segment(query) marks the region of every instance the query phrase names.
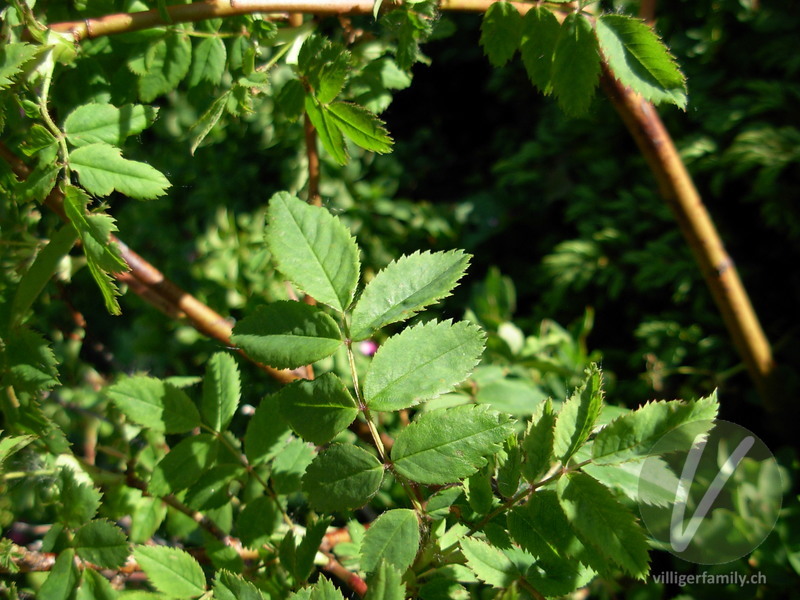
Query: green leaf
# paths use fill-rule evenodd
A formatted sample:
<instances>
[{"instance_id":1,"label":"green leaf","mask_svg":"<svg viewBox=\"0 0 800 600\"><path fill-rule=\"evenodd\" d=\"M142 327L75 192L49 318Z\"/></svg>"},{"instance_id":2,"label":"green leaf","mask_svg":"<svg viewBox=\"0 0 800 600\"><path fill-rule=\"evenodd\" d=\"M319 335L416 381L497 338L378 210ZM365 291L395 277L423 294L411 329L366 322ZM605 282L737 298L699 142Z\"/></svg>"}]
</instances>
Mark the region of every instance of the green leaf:
<instances>
[{"instance_id":1,"label":"green leaf","mask_svg":"<svg viewBox=\"0 0 800 600\"><path fill-rule=\"evenodd\" d=\"M282 388L277 395L281 413L296 433L305 439L317 445L326 444L352 423L358 414L358 409L354 400L340 379L334 373L326 373L313 380L298 380Z\"/></svg>"},{"instance_id":2,"label":"green leaf","mask_svg":"<svg viewBox=\"0 0 800 600\"><path fill-rule=\"evenodd\" d=\"M522 59L528 75L532 83L543 93L548 94L552 91L551 80L554 54L560 30L560 24L554 14L544 7L535 6L528 11L523 20L522 35L520 49Z\"/></svg>"},{"instance_id":3,"label":"green leaf","mask_svg":"<svg viewBox=\"0 0 800 600\"><path fill-rule=\"evenodd\" d=\"M157 379L146 376L125 376L106 390L106 394L131 421L159 432L170 433L185 433L200 425L200 416L194 404L185 392L174 386Z\"/></svg>"},{"instance_id":4,"label":"green leaf","mask_svg":"<svg viewBox=\"0 0 800 600\"><path fill-rule=\"evenodd\" d=\"M591 546L585 546L573 530L559 502L557 493L553 490L540 490L530 496L529 500L524 506L513 508L507 515L507 528L512 537L522 548L547 564L550 569L552 563L564 563L574 559L601 572L607 572L610 568L605 558Z\"/></svg>"},{"instance_id":5,"label":"green leaf","mask_svg":"<svg viewBox=\"0 0 800 600\"><path fill-rule=\"evenodd\" d=\"M80 580L80 575L74 561L75 551L71 548L65 550L59 554L50 572L38 592L36 597L42 600L66 600L71 597Z\"/></svg>"},{"instance_id":6,"label":"green leaf","mask_svg":"<svg viewBox=\"0 0 800 600\"><path fill-rule=\"evenodd\" d=\"M314 568L314 561L328 528L332 521L331 517L317 519L312 525L308 527L302 541L297 545L295 553L295 567L293 573L296 581L300 582L304 582L312 575Z\"/></svg>"},{"instance_id":7,"label":"green leaf","mask_svg":"<svg viewBox=\"0 0 800 600\"><path fill-rule=\"evenodd\" d=\"M313 587L308 600L344 600L344 598L339 590L328 580L323 575Z\"/></svg>"},{"instance_id":8,"label":"green leaf","mask_svg":"<svg viewBox=\"0 0 800 600\"><path fill-rule=\"evenodd\" d=\"M592 446L592 461L596 464L613 464L648 456L652 454L653 446L665 436L669 436L669 446L659 445L659 453L675 450L688 450L697 436L711 429L718 410L718 405L715 393L697 401L649 402L635 411L618 417L598 433Z\"/></svg>"},{"instance_id":9,"label":"green leaf","mask_svg":"<svg viewBox=\"0 0 800 600\"><path fill-rule=\"evenodd\" d=\"M218 448L214 437L210 434L201 434L184 439L176 445L158 462L153 470L148 487L149 493L155 496L164 496L187 488L195 482L205 471L211 467L216 459Z\"/></svg>"},{"instance_id":10,"label":"green leaf","mask_svg":"<svg viewBox=\"0 0 800 600\"><path fill-rule=\"evenodd\" d=\"M347 228L324 208L309 205L285 192L279 192L271 198L267 215L266 240L280 271L297 286L320 302L342 312L351 304L358 280L360 266L357 245Z\"/></svg>"},{"instance_id":11,"label":"green leaf","mask_svg":"<svg viewBox=\"0 0 800 600\"><path fill-rule=\"evenodd\" d=\"M275 99L276 104L282 114L291 122L295 122L303 115L305 108L305 90L301 82L297 79L290 79L282 86Z\"/></svg>"},{"instance_id":12,"label":"green leaf","mask_svg":"<svg viewBox=\"0 0 800 600\"><path fill-rule=\"evenodd\" d=\"M83 572L81 584L77 592L76 600L115 600L119 597L119 593L111 587L110 581L96 571L90 568L85 568Z\"/></svg>"},{"instance_id":13,"label":"green leaf","mask_svg":"<svg viewBox=\"0 0 800 600\"><path fill-rule=\"evenodd\" d=\"M27 435L21 435L19 436L8 436L0 438L0 467L1 469L5 460L12 455L25 447L36 439L35 436ZM0 434L3 432L0 429Z\"/></svg>"},{"instance_id":14,"label":"green leaf","mask_svg":"<svg viewBox=\"0 0 800 600\"><path fill-rule=\"evenodd\" d=\"M238 575L225 570L221 570L217 572L213 585L214 597L219 600L263 600L263 595L259 589L251 582Z\"/></svg>"},{"instance_id":15,"label":"green leaf","mask_svg":"<svg viewBox=\"0 0 800 600\"><path fill-rule=\"evenodd\" d=\"M13 42L9 43L4 43L0 50L0 90L5 89L11 85L16 77L22 70L23 66L37 55L40 50L39 46L34 45L23 42Z\"/></svg>"},{"instance_id":16,"label":"green leaf","mask_svg":"<svg viewBox=\"0 0 800 600\"><path fill-rule=\"evenodd\" d=\"M57 368L58 363L47 341L40 334L25 327L19 327L11 330L3 339L5 347L0 355L4 359L3 370L3 383L14 387L17 392L27 392L34 393L38 391L50 389L59 383Z\"/></svg>"},{"instance_id":17,"label":"green leaf","mask_svg":"<svg viewBox=\"0 0 800 600\"><path fill-rule=\"evenodd\" d=\"M364 505L378 490L383 480L384 466L370 453L354 446L335 444L316 456L306 470L302 483L303 490L307 493L310 503L318 510L328 512L357 508Z\"/></svg>"},{"instance_id":18,"label":"green leaf","mask_svg":"<svg viewBox=\"0 0 800 600\"><path fill-rule=\"evenodd\" d=\"M307 38L300 50L298 57L298 68L301 74L305 76L314 91L314 95L321 105L326 105L333 101L340 93L346 81L350 67L351 55L342 44L330 42L327 38L316 35L312 35Z\"/></svg>"},{"instance_id":19,"label":"green leaf","mask_svg":"<svg viewBox=\"0 0 800 600\"><path fill-rule=\"evenodd\" d=\"M144 543L152 537L164 521L167 513L167 507L161 500L143 496L135 504L131 512L132 522L130 529L130 538L132 542L139 543Z\"/></svg>"},{"instance_id":20,"label":"green leaf","mask_svg":"<svg viewBox=\"0 0 800 600\"><path fill-rule=\"evenodd\" d=\"M226 48L222 39L218 37L208 37L203 39L194 47L191 66L187 83L189 87L194 87L198 85L204 80L214 85L218 85L221 81L225 69L226 57Z\"/></svg>"},{"instance_id":21,"label":"green leaf","mask_svg":"<svg viewBox=\"0 0 800 600\"><path fill-rule=\"evenodd\" d=\"M558 494L560 503L570 523L584 544L591 545L608 558L633 576L643 580L649 569L648 546L644 532L632 513L618 502L607 488L588 475L581 473L568 473L558 480Z\"/></svg>"},{"instance_id":22,"label":"green leaf","mask_svg":"<svg viewBox=\"0 0 800 600\"><path fill-rule=\"evenodd\" d=\"M348 102L337 102L322 107L322 111L327 114L327 119L337 127L341 133L351 140L357 145L367 150L383 154L390 152L393 144L392 140L385 128L385 123L377 116L365 108L356 104Z\"/></svg>"},{"instance_id":23,"label":"green leaf","mask_svg":"<svg viewBox=\"0 0 800 600\"><path fill-rule=\"evenodd\" d=\"M385 512L372 522L362 541L361 548L361 568L368 573L375 572L381 562L385 561L403 573L411 566L419 549L420 537L420 524L415 512L408 509L393 509Z\"/></svg>"},{"instance_id":24,"label":"green leaf","mask_svg":"<svg viewBox=\"0 0 800 600\"><path fill-rule=\"evenodd\" d=\"M469 505L476 514L483 515L488 514L492 507L494 499L494 494L492 486L492 477L494 469L494 465L490 463L473 475L468 478L465 483L466 494Z\"/></svg>"},{"instance_id":25,"label":"green leaf","mask_svg":"<svg viewBox=\"0 0 800 600\"><path fill-rule=\"evenodd\" d=\"M342 343L342 335L337 324L332 318L317 307L294 301L280 301L261 306L237 323L233 330L231 341L257 361L278 368L295 368L313 363L334 353Z\"/></svg>"},{"instance_id":26,"label":"green leaf","mask_svg":"<svg viewBox=\"0 0 800 600\"><path fill-rule=\"evenodd\" d=\"M220 95L192 126L190 129L190 154L194 155L195 151L215 126L223 114L230 98L230 90Z\"/></svg>"},{"instance_id":27,"label":"green leaf","mask_svg":"<svg viewBox=\"0 0 800 600\"><path fill-rule=\"evenodd\" d=\"M64 122L64 130L68 141L76 147L99 143L115 146L120 146L129 136L138 134L149 127L155 122L158 112L157 107L134 104L128 104L118 108L112 104L104 103L90 103L76 107L66 118Z\"/></svg>"},{"instance_id":28,"label":"green leaf","mask_svg":"<svg viewBox=\"0 0 800 600\"><path fill-rule=\"evenodd\" d=\"M402 580L402 571L393 566L384 558L379 563L373 574L367 580L367 586L368 590L364 600L404 600L406 597L406 587Z\"/></svg>"},{"instance_id":29,"label":"green leaf","mask_svg":"<svg viewBox=\"0 0 800 600\"><path fill-rule=\"evenodd\" d=\"M203 382L200 412L205 423L218 432L224 431L228 426L238 407L241 394L241 385L240 376L235 359L228 354L220 352L214 354L207 363Z\"/></svg>"},{"instance_id":30,"label":"green leaf","mask_svg":"<svg viewBox=\"0 0 800 600\"><path fill-rule=\"evenodd\" d=\"M497 483L497 489L504 498L509 498L518 492L521 476L521 468L522 452L516 434L514 434L507 439L504 445L504 452L498 456Z\"/></svg>"},{"instance_id":31,"label":"green leaf","mask_svg":"<svg viewBox=\"0 0 800 600\"><path fill-rule=\"evenodd\" d=\"M30 157L35 155L43 150L50 148L56 151L57 140L49 130L43 126L35 123L29 130L27 137L21 149L26 156Z\"/></svg>"},{"instance_id":32,"label":"green leaf","mask_svg":"<svg viewBox=\"0 0 800 600\"><path fill-rule=\"evenodd\" d=\"M69 156L69 166L78 173L81 184L91 193L100 196L107 196L115 191L139 200L148 200L164 195L170 183L162 173L148 164L123 158L120 149L105 143L95 143L83 146L71 152Z\"/></svg>"},{"instance_id":33,"label":"green leaf","mask_svg":"<svg viewBox=\"0 0 800 600\"><path fill-rule=\"evenodd\" d=\"M465 537L460 542L461 549L467 561L468 566L480 580L494 587L503 588L510 586L514 581L520 578L519 571L514 563L498 549L486 542L469 537Z\"/></svg>"},{"instance_id":34,"label":"green leaf","mask_svg":"<svg viewBox=\"0 0 800 600\"><path fill-rule=\"evenodd\" d=\"M189 487L184 500L187 505L196 510L202 511L220 507L228 503L230 499L228 492L230 484L234 479L244 479L246 471L241 465L229 464L222 464L210 468Z\"/></svg>"},{"instance_id":35,"label":"green leaf","mask_svg":"<svg viewBox=\"0 0 800 600\"><path fill-rule=\"evenodd\" d=\"M87 214L88 197L83 190L70 186L66 186L64 197L64 206L65 212L81 240L91 274L98 285L104 298L107 310L113 315L119 315L121 311L116 299L119 293L108 273L124 272L130 269L122 257L117 244L111 241L111 234L117 230L113 217L106 214Z\"/></svg>"},{"instance_id":36,"label":"green leaf","mask_svg":"<svg viewBox=\"0 0 800 600\"><path fill-rule=\"evenodd\" d=\"M174 598L194 598L204 593L206 588L205 576L199 563L189 554L181 549L163 546L137 546L134 551L134 558L155 588L162 593Z\"/></svg>"},{"instance_id":37,"label":"green leaf","mask_svg":"<svg viewBox=\"0 0 800 600\"><path fill-rule=\"evenodd\" d=\"M277 518L279 513L274 500L267 496L260 496L247 504L237 519L237 526L238 536L244 546L252 548L257 548L268 542L275 528Z\"/></svg>"},{"instance_id":38,"label":"green leaf","mask_svg":"<svg viewBox=\"0 0 800 600\"><path fill-rule=\"evenodd\" d=\"M590 568L576 561L562 559L553 555L538 559L526 572L524 579L543 595L550 597L559 597L567 595L574 591L584 587L596 576L596 572Z\"/></svg>"},{"instance_id":39,"label":"green leaf","mask_svg":"<svg viewBox=\"0 0 800 600\"><path fill-rule=\"evenodd\" d=\"M18 185L15 191L17 198L17 202L43 202L53 189L61 171L60 165L49 163L36 166L26 179Z\"/></svg>"},{"instance_id":40,"label":"green leaf","mask_svg":"<svg viewBox=\"0 0 800 600\"><path fill-rule=\"evenodd\" d=\"M447 517L450 513L450 508L461 495L464 491L462 487L457 486L445 488L438 491L429 497L425 505L427 516L434 520L439 520Z\"/></svg>"},{"instance_id":41,"label":"green leaf","mask_svg":"<svg viewBox=\"0 0 800 600\"><path fill-rule=\"evenodd\" d=\"M520 45L522 29L522 18L517 9L507 1L492 3L484 15L481 27L480 43L491 64L496 67L500 67L506 64L514 55Z\"/></svg>"},{"instance_id":42,"label":"green leaf","mask_svg":"<svg viewBox=\"0 0 800 600\"><path fill-rule=\"evenodd\" d=\"M513 431L513 423L509 417L490 410L487 406L463 405L424 413L418 420L402 430L395 440L391 455L394 466L400 474L414 481L431 484L444 484L453 482L473 474L488 462L485 457L499 451L501 442Z\"/></svg>"},{"instance_id":43,"label":"green leaf","mask_svg":"<svg viewBox=\"0 0 800 600\"><path fill-rule=\"evenodd\" d=\"M338 165L346 165L349 155L341 130L337 126L331 113L321 106L316 98L311 95L306 95L304 100L305 106L305 110L315 130L320 141L325 149L331 156Z\"/></svg>"},{"instance_id":44,"label":"green leaf","mask_svg":"<svg viewBox=\"0 0 800 600\"><path fill-rule=\"evenodd\" d=\"M273 461L271 477L276 493L288 495L301 490L303 477L316 455L314 447L302 440L293 437Z\"/></svg>"},{"instance_id":45,"label":"green leaf","mask_svg":"<svg viewBox=\"0 0 800 600\"><path fill-rule=\"evenodd\" d=\"M596 27L598 41L603 54L616 78L625 86L633 89L646 99L655 103L670 102L685 110L687 100L685 79L672 56L652 28L642 21L628 16L608 14L598 17Z\"/></svg>"},{"instance_id":46,"label":"green leaf","mask_svg":"<svg viewBox=\"0 0 800 600\"><path fill-rule=\"evenodd\" d=\"M99 508L102 496L98 490L88 483L78 481L74 473L70 469L62 468L59 473L60 494L57 509L60 521L67 527L76 528L84 524L93 518Z\"/></svg>"},{"instance_id":47,"label":"green leaf","mask_svg":"<svg viewBox=\"0 0 800 600\"><path fill-rule=\"evenodd\" d=\"M250 464L255 466L271 459L278 455L285 446L290 436L290 431L288 425L280 415L277 396L270 395L262 399L247 427L244 440L245 454Z\"/></svg>"},{"instance_id":48,"label":"green leaf","mask_svg":"<svg viewBox=\"0 0 800 600\"><path fill-rule=\"evenodd\" d=\"M104 568L115 569L123 565L129 556L129 546L124 532L117 526L106 520L96 520L88 523L79 529L75 534L73 544L79 557L93 564Z\"/></svg>"},{"instance_id":49,"label":"green leaf","mask_svg":"<svg viewBox=\"0 0 800 600\"><path fill-rule=\"evenodd\" d=\"M11 324L15 325L21 322L35 300L55 273L61 260L70 250L77 239L76 230L68 224L58 230L45 247L37 254L36 258L18 284L12 305L11 314Z\"/></svg>"},{"instance_id":50,"label":"green leaf","mask_svg":"<svg viewBox=\"0 0 800 600\"><path fill-rule=\"evenodd\" d=\"M652 456L646 459L647 469L643 468L646 463L643 459L625 462L620 464L607 465L601 464L597 465L589 464L585 465L582 470L606 486L618 489L629 498L637 502L655 506L666 507L675 502L675 491L679 486L678 478L663 459Z\"/></svg>"},{"instance_id":51,"label":"green leaf","mask_svg":"<svg viewBox=\"0 0 800 600\"><path fill-rule=\"evenodd\" d=\"M192 55L192 46L189 38L186 34L173 33L157 41L149 47L144 55L135 58L128 63L129 68L139 77L138 85L139 97L144 102L151 102L156 98L173 90L186 75L190 67Z\"/></svg>"},{"instance_id":52,"label":"green leaf","mask_svg":"<svg viewBox=\"0 0 800 600\"><path fill-rule=\"evenodd\" d=\"M592 26L585 16L571 12L562 23L555 49L552 67L552 88L560 106L568 116L580 116L587 113L599 79L600 67L600 58L598 53L597 42Z\"/></svg>"},{"instance_id":53,"label":"green leaf","mask_svg":"<svg viewBox=\"0 0 800 600\"><path fill-rule=\"evenodd\" d=\"M538 406L524 437L521 445L525 458L522 468L523 475L528 482L537 482L542 473L549 468L553 455L554 429L556 417L552 408L552 402L550 398Z\"/></svg>"},{"instance_id":54,"label":"green leaf","mask_svg":"<svg viewBox=\"0 0 800 600\"><path fill-rule=\"evenodd\" d=\"M584 382L563 405L557 417L554 432L554 448L555 457L564 465L586 441L591 433L602 408L603 399L602 382L602 374L595 363L586 369Z\"/></svg>"},{"instance_id":55,"label":"green leaf","mask_svg":"<svg viewBox=\"0 0 800 600\"><path fill-rule=\"evenodd\" d=\"M412 406L450 391L467 377L478 362L485 346L483 334L477 326L465 321L456 323L431 321L408 328L399 334L388 339L375 355L368 371L364 386L364 393L367 404L375 410L398 410Z\"/></svg>"},{"instance_id":56,"label":"green leaf","mask_svg":"<svg viewBox=\"0 0 800 600\"><path fill-rule=\"evenodd\" d=\"M375 331L388 324L405 320L426 307L450 295L452 290L464 274L471 256L459 250L446 252L433 252L415 253L392 262L375 276L366 286L353 310L350 329L351 337L354 341L365 339Z\"/></svg>"}]
</instances>

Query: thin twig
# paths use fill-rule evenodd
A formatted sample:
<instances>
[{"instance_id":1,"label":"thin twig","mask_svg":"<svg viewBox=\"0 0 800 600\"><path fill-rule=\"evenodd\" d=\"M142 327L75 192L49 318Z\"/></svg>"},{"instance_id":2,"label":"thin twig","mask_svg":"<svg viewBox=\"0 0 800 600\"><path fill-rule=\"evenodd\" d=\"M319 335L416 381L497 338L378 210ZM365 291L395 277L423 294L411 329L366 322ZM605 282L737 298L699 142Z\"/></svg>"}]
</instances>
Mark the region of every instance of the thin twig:
<instances>
[{"instance_id":1,"label":"thin twig","mask_svg":"<svg viewBox=\"0 0 800 600\"><path fill-rule=\"evenodd\" d=\"M177 5L165 7L171 21L165 21L159 11L155 9L141 12L113 14L98 18L57 23L49 25L52 30L71 34L76 41L129 32L183 22L192 22L210 19L257 13L311 13L319 15L360 14L371 14L374 4L373 0L209 0ZM395 5L391 2L384 2L384 9Z\"/></svg>"},{"instance_id":2,"label":"thin twig","mask_svg":"<svg viewBox=\"0 0 800 600\"><path fill-rule=\"evenodd\" d=\"M776 409L773 377L775 365L770 345L752 305L734 264L727 252L716 228L671 138L653 105L631 90L623 86L613 75L607 66L603 64L602 85L649 165L658 183L660 192L673 214L692 252L732 339L751 376L768 410Z\"/></svg>"}]
</instances>

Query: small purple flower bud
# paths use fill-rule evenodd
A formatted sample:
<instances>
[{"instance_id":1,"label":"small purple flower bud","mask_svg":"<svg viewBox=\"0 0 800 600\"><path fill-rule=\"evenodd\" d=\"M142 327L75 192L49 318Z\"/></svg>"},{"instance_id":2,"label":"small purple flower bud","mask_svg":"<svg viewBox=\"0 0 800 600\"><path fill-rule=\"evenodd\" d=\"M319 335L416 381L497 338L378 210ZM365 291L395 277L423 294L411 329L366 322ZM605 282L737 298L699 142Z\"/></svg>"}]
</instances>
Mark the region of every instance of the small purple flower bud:
<instances>
[{"instance_id":1,"label":"small purple flower bud","mask_svg":"<svg viewBox=\"0 0 800 600\"><path fill-rule=\"evenodd\" d=\"M363 355L368 356L372 356L377 352L378 346L375 341L371 340L363 340L359 346L359 350Z\"/></svg>"}]
</instances>

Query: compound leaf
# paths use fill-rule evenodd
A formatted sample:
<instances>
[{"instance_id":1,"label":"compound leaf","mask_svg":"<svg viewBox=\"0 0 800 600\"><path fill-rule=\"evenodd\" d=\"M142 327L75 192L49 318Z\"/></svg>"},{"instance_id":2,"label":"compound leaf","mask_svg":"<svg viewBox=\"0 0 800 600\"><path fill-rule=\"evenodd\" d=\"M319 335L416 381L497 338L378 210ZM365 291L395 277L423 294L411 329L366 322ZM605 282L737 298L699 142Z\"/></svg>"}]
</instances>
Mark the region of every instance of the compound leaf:
<instances>
[{"instance_id":1,"label":"compound leaf","mask_svg":"<svg viewBox=\"0 0 800 600\"><path fill-rule=\"evenodd\" d=\"M402 573L413 563L419 548L420 539L419 522L415 512L408 509L393 509L385 512L372 522L361 543L361 568L368 573L376 571L380 563L384 560Z\"/></svg>"},{"instance_id":2,"label":"compound leaf","mask_svg":"<svg viewBox=\"0 0 800 600\"><path fill-rule=\"evenodd\" d=\"M106 393L122 412L133 422L158 432L171 433L184 433L200 425L200 416L193 402L181 389L157 379L146 376L126 376L107 389Z\"/></svg>"},{"instance_id":3,"label":"compound leaf","mask_svg":"<svg viewBox=\"0 0 800 600\"><path fill-rule=\"evenodd\" d=\"M75 534L73 544L79 557L95 565L106 568L115 569L124 564L129 554L129 546L124 532L117 526L106 520L96 520L88 523L79 529Z\"/></svg>"},{"instance_id":4,"label":"compound leaf","mask_svg":"<svg viewBox=\"0 0 800 600\"><path fill-rule=\"evenodd\" d=\"M281 413L296 433L305 439L317 445L326 444L353 422L359 412L354 400L340 379L333 373L326 373L313 380L298 380L282 388L277 394Z\"/></svg>"},{"instance_id":5,"label":"compound leaf","mask_svg":"<svg viewBox=\"0 0 800 600\"><path fill-rule=\"evenodd\" d=\"M350 332L354 341L365 339L375 331L388 324L404 320L428 306L449 295L459 280L464 274L469 262L470 256L459 250L445 252L417 252L392 262L375 276L365 287L352 313Z\"/></svg>"},{"instance_id":6,"label":"compound leaf","mask_svg":"<svg viewBox=\"0 0 800 600\"><path fill-rule=\"evenodd\" d=\"M685 79L674 59L650 26L640 20L625 15L601 15L597 20L597 36L601 50L612 71L622 84L641 94L646 99L655 103L670 102L685 110L687 100Z\"/></svg>"},{"instance_id":7,"label":"compound leaf","mask_svg":"<svg viewBox=\"0 0 800 600\"><path fill-rule=\"evenodd\" d=\"M592 364L586 371L586 377L583 383L564 404L558 414L554 430L554 450L556 458L565 464L588 438L601 411L603 402L602 375L596 364Z\"/></svg>"},{"instance_id":8,"label":"compound leaf","mask_svg":"<svg viewBox=\"0 0 800 600\"><path fill-rule=\"evenodd\" d=\"M141 200L151 199L164 195L170 183L162 173L148 164L123 158L120 149L105 143L93 143L78 148L70 153L69 158L70 167L78 173L81 184L91 193L100 196L107 196L115 190L130 197Z\"/></svg>"},{"instance_id":9,"label":"compound leaf","mask_svg":"<svg viewBox=\"0 0 800 600\"><path fill-rule=\"evenodd\" d=\"M296 285L319 301L341 312L350 305L358 281L360 265L357 245L347 228L324 208L312 206L285 192L280 192L271 197L267 217L268 225L266 235L267 243L282 273Z\"/></svg>"},{"instance_id":10,"label":"compound leaf","mask_svg":"<svg viewBox=\"0 0 800 600\"><path fill-rule=\"evenodd\" d=\"M447 392L466 378L480 359L484 346L484 337L480 329L473 324L463 321L454 324L450 321L438 322L432 321L411 327L390 338L383 344L374 357L365 380L364 393L367 404L375 410L398 410L409 407Z\"/></svg>"},{"instance_id":11,"label":"compound leaf","mask_svg":"<svg viewBox=\"0 0 800 600\"><path fill-rule=\"evenodd\" d=\"M240 375L234 358L227 353L217 352L207 362L203 382L200 409L203 420L216 431L221 432L227 428L236 411L239 404L241 393L241 386Z\"/></svg>"},{"instance_id":12,"label":"compound leaf","mask_svg":"<svg viewBox=\"0 0 800 600\"><path fill-rule=\"evenodd\" d=\"M502 443L514 428L511 417L492 411L486 405L464 405L425 413L418 420L407 427L397 436L391 455L394 466L400 474L414 481L430 484L444 484L453 482L473 474L486 464L487 456L499 451Z\"/></svg>"},{"instance_id":13,"label":"compound leaf","mask_svg":"<svg viewBox=\"0 0 800 600\"><path fill-rule=\"evenodd\" d=\"M171 597L180 599L197 597L205 592L206 582L201 566L189 553L177 548L162 546L137 546L134 551L134 557L153 585L158 591Z\"/></svg>"},{"instance_id":14,"label":"compound leaf","mask_svg":"<svg viewBox=\"0 0 800 600\"><path fill-rule=\"evenodd\" d=\"M295 368L313 363L334 353L342 343L341 333L336 322L317 307L294 301L280 301L257 307L255 312L249 314L234 326L231 341L240 347L251 357L262 363L278 368Z\"/></svg>"},{"instance_id":15,"label":"compound leaf","mask_svg":"<svg viewBox=\"0 0 800 600\"><path fill-rule=\"evenodd\" d=\"M480 43L491 64L496 67L501 67L513 57L520 44L522 29L522 17L516 8L508 2L502 1L492 3L484 15L481 27Z\"/></svg>"},{"instance_id":16,"label":"compound leaf","mask_svg":"<svg viewBox=\"0 0 800 600\"><path fill-rule=\"evenodd\" d=\"M581 541L591 546L633 576L643 580L649 569L648 545L643 529L637 522L632 512L618 502L606 487L588 475L581 473L568 473L558 480L558 497L565 514Z\"/></svg>"},{"instance_id":17,"label":"compound leaf","mask_svg":"<svg viewBox=\"0 0 800 600\"><path fill-rule=\"evenodd\" d=\"M311 504L319 510L329 512L339 510L354 509L364 505L378 490L383 479L384 469L382 463L370 453L351 445L342 445L336 444L317 455L307 469L302 481L303 490L307 493Z\"/></svg>"},{"instance_id":18,"label":"compound leaf","mask_svg":"<svg viewBox=\"0 0 800 600\"><path fill-rule=\"evenodd\" d=\"M552 67L552 88L560 106L568 116L581 116L587 112L599 79L600 67L600 57L598 53L597 42L592 26L585 16L572 12L565 19L561 26L555 49Z\"/></svg>"}]
</instances>

